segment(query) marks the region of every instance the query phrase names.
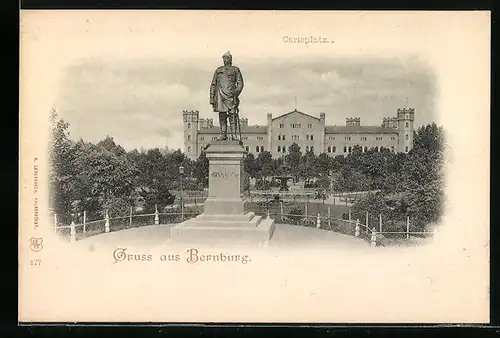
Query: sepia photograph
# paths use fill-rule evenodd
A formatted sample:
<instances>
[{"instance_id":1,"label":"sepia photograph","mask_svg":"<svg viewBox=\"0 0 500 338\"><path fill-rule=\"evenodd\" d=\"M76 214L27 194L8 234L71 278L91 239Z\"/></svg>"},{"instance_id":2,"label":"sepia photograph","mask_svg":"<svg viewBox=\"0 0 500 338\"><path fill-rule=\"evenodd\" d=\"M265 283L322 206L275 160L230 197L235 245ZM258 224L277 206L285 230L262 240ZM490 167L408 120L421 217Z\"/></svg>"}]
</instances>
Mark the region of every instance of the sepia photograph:
<instances>
[{"instance_id":1,"label":"sepia photograph","mask_svg":"<svg viewBox=\"0 0 500 338\"><path fill-rule=\"evenodd\" d=\"M20 225L19 322L242 322L375 323L487 323L489 319L489 53L490 12L325 12L179 11L21 11Z\"/></svg>"}]
</instances>

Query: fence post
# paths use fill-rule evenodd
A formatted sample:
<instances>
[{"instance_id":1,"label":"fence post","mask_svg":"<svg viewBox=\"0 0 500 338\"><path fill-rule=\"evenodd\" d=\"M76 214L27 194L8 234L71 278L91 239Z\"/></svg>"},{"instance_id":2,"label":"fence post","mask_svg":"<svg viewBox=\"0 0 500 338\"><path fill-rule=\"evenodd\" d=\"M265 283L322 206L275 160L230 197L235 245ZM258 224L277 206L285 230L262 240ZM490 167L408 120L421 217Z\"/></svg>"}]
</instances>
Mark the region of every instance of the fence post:
<instances>
[{"instance_id":1,"label":"fence post","mask_svg":"<svg viewBox=\"0 0 500 338\"><path fill-rule=\"evenodd\" d=\"M132 218L133 212L133 208L131 205L130 210L130 215L129 222L129 226L132 227Z\"/></svg>"},{"instance_id":2,"label":"fence post","mask_svg":"<svg viewBox=\"0 0 500 338\"><path fill-rule=\"evenodd\" d=\"M105 231L106 233L110 232L110 225L109 218L108 209L106 209L105 218Z\"/></svg>"},{"instance_id":3,"label":"fence post","mask_svg":"<svg viewBox=\"0 0 500 338\"><path fill-rule=\"evenodd\" d=\"M369 213L367 210L366 215L366 225L365 223L366 227L366 231L368 234L369 228Z\"/></svg>"},{"instance_id":4,"label":"fence post","mask_svg":"<svg viewBox=\"0 0 500 338\"><path fill-rule=\"evenodd\" d=\"M374 247L376 246L376 234L375 227L373 227L371 237L371 246Z\"/></svg>"},{"instance_id":5,"label":"fence post","mask_svg":"<svg viewBox=\"0 0 500 338\"><path fill-rule=\"evenodd\" d=\"M280 201L280 216L282 220L283 218L284 213L283 208L283 201Z\"/></svg>"},{"instance_id":6,"label":"fence post","mask_svg":"<svg viewBox=\"0 0 500 338\"><path fill-rule=\"evenodd\" d=\"M159 215L157 207L157 204L155 204L155 210L154 223L155 225L159 225Z\"/></svg>"},{"instance_id":7,"label":"fence post","mask_svg":"<svg viewBox=\"0 0 500 338\"><path fill-rule=\"evenodd\" d=\"M358 237L359 237L360 232L360 228L359 223L360 225L359 219L357 219L355 229L355 236Z\"/></svg>"},{"instance_id":8,"label":"fence post","mask_svg":"<svg viewBox=\"0 0 500 338\"><path fill-rule=\"evenodd\" d=\"M352 216L351 213L351 209L349 209L349 219L350 221Z\"/></svg>"},{"instance_id":9,"label":"fence post","mask_svg":"<svg viewBox=\"0 0 500 338\"><path fill-rule=\"evenodd\" d=\"M76 242L76 232L74 220L72 220L70 227L70 242L72 243Z\"/></svg>"},{"instance_id":10,"label":"fence post","mask_svg":"<svg viewBox=\"0 0 500 338\"><path fill-rule=\"evenodd\" d=\"M268 207L267 212L267 219L270 219L270 212Z\"/></svg>"},{"instance_id":11,"label":"fence post","mask_svg":"<svg viewBox=\"0 0 500 338\"><path fill-rule=\"evenodd\" d=\"M57 214L54 214L54 233L57 234Z\"/></svg>"},{"instance_id":12,"label":"fence post","mask_svg":"<svg viewBox=\"0 0 500 338\"><path fill-rule=\"evenodd\" d=\"M308 205L306 202L305 209L305 218L307 221L308 215Z\"/></svg>"},{"instance_id":13,"label":"fence post","mask_svg":"<svg viewBox=\"0 0 500 338\"><path fill-rule=\"evenodd\" d=\"M86 231L86 211L83 211L83 233L87 232Z\"/></svg>"},{"instance_id":14,"label":"fence post","mask_svg":"<svg viewBox=\"0 0 500 338\"><path fill-rule=\"evenodd\" d=\"M410 225L409 216L407 216L407 231L406 238L408 241L409 237L409 229Z\"/></svg>"},{"instance_id":15,"label":"fence post","mask_svg":"<svg viewBox=\"0 0 500 338\"><path fill-rule=\"evenodd\" d=\"M319 214L318 212L317 217L316 224L316 228L319 228L317 229L321 228L321 227L320 212Z\"/></svg>"},{"instance_id":16,"label":"fence post","mask_svg":"<svg viewBox=\"0 0 500 338\"><path fill-rule=\"evenodd\" d=\"M379 214L379 231L382 232L382 216L383 215Z\"/></svg>"},{"instance_id":17,"label":"fence post","mask_svg":"<svg viewBox=\"0 0 500 338\"><path fill-rule=\"evenodd\" d=\"M331 208L329 205L328 210L328 225L331 230Z\"/></svg>"}]
</instances>

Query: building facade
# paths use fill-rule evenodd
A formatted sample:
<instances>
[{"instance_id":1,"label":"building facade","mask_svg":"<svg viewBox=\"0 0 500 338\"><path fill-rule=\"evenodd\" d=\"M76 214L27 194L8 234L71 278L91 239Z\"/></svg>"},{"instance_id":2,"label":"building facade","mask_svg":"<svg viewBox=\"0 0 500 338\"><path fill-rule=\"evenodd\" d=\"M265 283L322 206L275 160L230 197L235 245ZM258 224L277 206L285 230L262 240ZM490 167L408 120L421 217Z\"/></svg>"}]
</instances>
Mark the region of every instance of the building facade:
<instances>
[{"instance_id":1,"label":"building facade","mask_svg":"<svg viewBox=\"0 0 500 338\"><path fill-rule=\"evenodd\" d=\"M240 118L242 138L245 149L257 157L260 152L268 151L276 158L287 154L290 146L294 143L298 144L302 152L311 151L317 155L325 153L331 156L348 155L356 145L360 146L363 152L373 148L376 152L382 148L386 148L393 152L408 152L413 148L414 108L397 109L397 115L393 117L383 118L381 126L362 126L359 117L347 118L345 126L326 126L325 121L325 113L321 113L319 118L307 114L296 110L273 118L271 113L267 113L267 124L263 126L249 126L247 118ZM199 118L199 111L183 111L184 135L184 150L188 158L195 160L209 143L220 136L220 126L214 126L213 119Z\"/></svg>"}]
</instances>

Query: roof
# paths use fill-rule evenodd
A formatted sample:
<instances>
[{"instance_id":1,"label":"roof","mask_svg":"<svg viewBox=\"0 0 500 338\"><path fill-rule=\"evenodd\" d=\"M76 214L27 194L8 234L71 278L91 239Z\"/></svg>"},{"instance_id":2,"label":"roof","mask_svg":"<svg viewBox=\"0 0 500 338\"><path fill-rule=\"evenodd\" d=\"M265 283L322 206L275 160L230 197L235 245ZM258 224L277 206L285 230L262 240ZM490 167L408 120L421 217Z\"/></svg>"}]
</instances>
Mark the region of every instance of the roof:
<instances>
[{"instance_id":1,"label":"roof","mask_svg":"<svg viewBox=\"0 0 500 338\"><path fill-rule=\"evenodd\" d=\"M267 132L267 126L241 126L241 131L242 133L253 134L266 134ZM218 126L217 126L209 128L198 130L198 134L220 134L220 127Z\"/></svg>"},{"instance_id":2,"label":"roof","mask_svg":"<svg viewBox=\"0 0 500 338\"><path fill-rule=\"evenodd\" d=\"M398 129L389 128L378 126L325 126L325 134L398 134Z\"/></svg>"},{"instance_id":3,"label":"roof","mask_svg":"<svg viewBox=\"0 0 500 338\"><path fill-rule=\"evenodd\" d=\"M294 111L287 113L284 114L280 116L276 117L272 119L273 121L279 118L282 118L293 113L296 113L301 114L314 119L319 121L320 119L316 117L312 116L302 112L298 111L295 109Z\"/></svg>"}]
</instances>

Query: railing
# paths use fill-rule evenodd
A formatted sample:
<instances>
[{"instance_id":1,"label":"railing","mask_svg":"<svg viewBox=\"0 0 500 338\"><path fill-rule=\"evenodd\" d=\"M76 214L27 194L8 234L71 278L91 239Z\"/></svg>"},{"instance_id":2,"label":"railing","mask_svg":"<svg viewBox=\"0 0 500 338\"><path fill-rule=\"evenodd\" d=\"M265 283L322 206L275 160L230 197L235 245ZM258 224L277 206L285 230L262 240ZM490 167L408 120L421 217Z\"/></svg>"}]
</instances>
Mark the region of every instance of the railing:
<instances>
[{"instance_id":1,"label":"railing","mask_svg":"<svg viewBox=\"0 0 500 338\"><path fill-rule=\"evenodd\" d=\"M99 234L113 232L138 227L165 224L180 223L198 215L202 212L198 210L183 212L160 212L156 209L154 213L146 214L133 214L132 211L126 216L110 217L109 212L105 210L105 218L91 221L87 221L84 215L83 222L76 224L74 220L68 225L62 225L58 224L57 215L54 215L54 224L53 229L55 234L62 235L69 238L70 242L74 242L78 240Z\"/></svg>"},{"instance_id":2,"label":"railing","mask_svg":"<svg viewBox=\"0 0 500 338\"><path fill-rule=\"evenodd\" d=\"M263 212L255 213L266 217L274 219L276 223L293 224L342 233L347 235L351 235L369 241L372 247L381 246L399 245L408 242L413 239L422 239L430 237L433 233L429 231L410 231L410 220L407 216L406 231L383 231L382 217L380 216L379 231L374 227L370 228L367 224L364 224L358 219L352 221L350 209L349 212L349 219L344 219L331 216L331 207L328 207L328 212L327 216L321 216L320 212L315 215L307 214L307 207L305 214L288 214L283 212L282 204L279 212L272 212L269 208Z\"/></svg>"},{"instance_id":3,"label":"railing","mask_svg":"<svg viewBox=\"0 0 500 338\"><path fill-rule=\"evenodd\" d=\"M255 212L255 214L274 219L276 223L289 224L310 227L332 231L361 238L370 242L372 246L380 246L397 245L416 239L427 238L433 234L428 231L410 231L410 220L407 216L406 231L383 231L382 215L379 215L378 232L376 227L369 227L368 222L369 216L367 212L364 225L359 219L353 220L350 208L347 215L348 219L332 216L332 207L328 206L326 215L322 216L320 212L314 213L309 213L307 204L305 204L305 213L301 214L285 213L284 202L280 201L279 205L271 209L267 203L266 208L245 208L246 210ZM160 212L155 207L155 212L148 214L133 214L132 208L127 216L110 217L108 210L104 212L104 218L90 221L87 220L85 211L83 215L83 221L77 225L73 220L70 225L58 225L57 215L54 215L54 232L68 237L71 242L98 234L111 232L144 226L179 223L198 215L203 211L199 210L184 212Z\"/></svg>"}]
</instances>

